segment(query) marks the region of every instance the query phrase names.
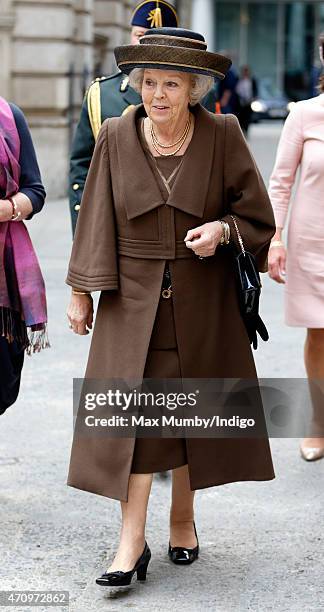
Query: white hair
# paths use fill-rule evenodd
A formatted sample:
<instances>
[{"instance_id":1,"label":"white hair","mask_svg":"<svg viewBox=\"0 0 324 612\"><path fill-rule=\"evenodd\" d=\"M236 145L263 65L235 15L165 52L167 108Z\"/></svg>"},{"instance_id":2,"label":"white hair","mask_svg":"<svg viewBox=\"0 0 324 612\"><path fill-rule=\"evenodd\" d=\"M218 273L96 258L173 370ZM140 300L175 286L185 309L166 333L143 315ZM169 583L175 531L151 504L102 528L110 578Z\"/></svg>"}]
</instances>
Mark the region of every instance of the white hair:
<instances>
[{"instance_id":1,"label":"white hair","mask_svg":"<svg viewBox=\"0 0 324 612\"><path fill-rule=\"evenodd\" d=\"M191 78L191 87L189 95L189 100L191 105L194 105L200 102L201 100L208 92L214 85L214 78L210 76L203 75L195 73L189 73ZM134 68L129 75L130 83L131 87L141 95L145 68Z\"/></svg>"}]
</instances>

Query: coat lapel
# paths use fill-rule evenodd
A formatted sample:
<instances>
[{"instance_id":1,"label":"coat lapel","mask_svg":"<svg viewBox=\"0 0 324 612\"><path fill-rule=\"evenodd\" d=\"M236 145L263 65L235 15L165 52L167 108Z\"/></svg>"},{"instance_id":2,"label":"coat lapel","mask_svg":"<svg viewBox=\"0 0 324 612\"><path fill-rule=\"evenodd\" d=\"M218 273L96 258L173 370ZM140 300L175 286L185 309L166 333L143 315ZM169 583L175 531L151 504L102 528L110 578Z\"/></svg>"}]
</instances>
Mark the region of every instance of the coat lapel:
<instances>
[{"instance_id":1,"label":"coat lapel","mask_svg":"<svg viewBox=\"0 0 324 612\"><path fill-rule=\"evenodd\" d=\"M185 154L185 158L174 183L168 199L167 204L194 216L201 218L203 217L210 180L210 175L214 161L215 139L215 125L212 115L206 110L202 106L198 105L197 107L193 107L195 116L195 127L192 139Z\"/></svg>"},{"instance_id":2,"label":"coat lapel","mask_svg":"<svg viewBox=\"0 0 324 612\"><path fill-rule=\"evenodd\" d=\"M121 118L117 130L117 150L120 175L124 178L123 183L124 201L128 221L135 218L165 204L155 178L139 140L136 128L136 120L140 115L145 116L144 105L140 105ZM214 153L215 125L212 115L198 104L193 110L196 119L194 134L185 154L185 158L173 185L166 204L194 216L201 218L203 217Z\"/></svg>"}]
</instances>

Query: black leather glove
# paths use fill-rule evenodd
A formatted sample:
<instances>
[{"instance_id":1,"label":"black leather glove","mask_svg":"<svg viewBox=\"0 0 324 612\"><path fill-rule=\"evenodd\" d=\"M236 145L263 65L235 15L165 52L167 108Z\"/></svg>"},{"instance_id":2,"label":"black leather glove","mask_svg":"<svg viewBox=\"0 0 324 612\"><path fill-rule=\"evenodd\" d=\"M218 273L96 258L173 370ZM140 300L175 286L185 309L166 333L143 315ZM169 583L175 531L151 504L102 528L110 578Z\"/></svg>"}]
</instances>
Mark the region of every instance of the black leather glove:
<instances>
[{"instance_id":1,"label":"black leather glove","mask_svg":"<svg viewBox=\"0 0 324 612\"><path fill-rule=\"evenodd\" d=\"M245 317L244 322L246 327L250 342L256 351L258 344L257 332L259 334L262 340L267 341L269 340L269 335L267 329L264 324L260 316L256 315L257 316Z\"/></svg>"}]
</instances>

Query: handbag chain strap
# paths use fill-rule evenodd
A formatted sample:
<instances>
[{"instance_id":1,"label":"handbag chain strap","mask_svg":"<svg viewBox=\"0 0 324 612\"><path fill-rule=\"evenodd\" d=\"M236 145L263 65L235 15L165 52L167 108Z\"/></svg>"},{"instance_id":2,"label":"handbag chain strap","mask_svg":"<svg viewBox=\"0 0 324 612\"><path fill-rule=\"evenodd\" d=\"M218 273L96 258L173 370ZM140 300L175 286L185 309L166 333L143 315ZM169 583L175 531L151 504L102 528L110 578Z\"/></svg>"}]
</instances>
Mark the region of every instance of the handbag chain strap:
<instances>
[{"instance_id":1,"label":"handbag chain strap","mask_svg":"<svg viewBox=\"0 0 324 612\"><path fill-rule=\"evenodd\" d=\"M243 255L245 255L245 249L244 247L243 240L239 231L237 223L235 217L232 215L229 216L232 218L237 235L239 244L241 248Z\"/></svg>"}]
</instances>

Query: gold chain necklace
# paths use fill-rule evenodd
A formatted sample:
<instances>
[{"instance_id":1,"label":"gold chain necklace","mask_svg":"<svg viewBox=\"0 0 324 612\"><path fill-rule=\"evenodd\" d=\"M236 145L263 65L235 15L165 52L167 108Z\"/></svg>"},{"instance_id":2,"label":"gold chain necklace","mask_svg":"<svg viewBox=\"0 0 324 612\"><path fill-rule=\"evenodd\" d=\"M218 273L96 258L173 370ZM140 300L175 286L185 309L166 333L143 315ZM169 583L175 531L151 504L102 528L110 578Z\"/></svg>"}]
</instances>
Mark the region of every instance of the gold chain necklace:
<instances>
[{"instance_id":1,"label":"gold chain necklace","mask_svg":"<svg viewBox=\"0 0 324 612\"><path fill-rule=\"evenodd\" d=\"M190 126L190 116L189 114L188 118L184 131L180 138L178 140L171 144L166 144L160 143L154 131L153 124L152 120L151 123L151 133L152 139L154 139L157 145L162 148L170 148L176 145L181 141L183 140L184 136L189 128Z\"/></svg>"},{"instance_id":2,"label":"gold chain necklace","mask_svg":"<svg viewBox=\"0 0 324 612\"><path fill-rule=\"evenodd\" d=\"M167 157L168 156L172 156L176 154L182 147L189 133L191 126L191 120L190 115L185 128L185 130L180 139L174 143L170 145L162 145L157 139L154 132L152 121L151 125L150 135L151 134L152 145L159 155ZM158 146L165 148L169 148L176 145L176 144L180 143L174 152L170 153L164 153L158 150Z\"/></svg>"}]
</instances>

